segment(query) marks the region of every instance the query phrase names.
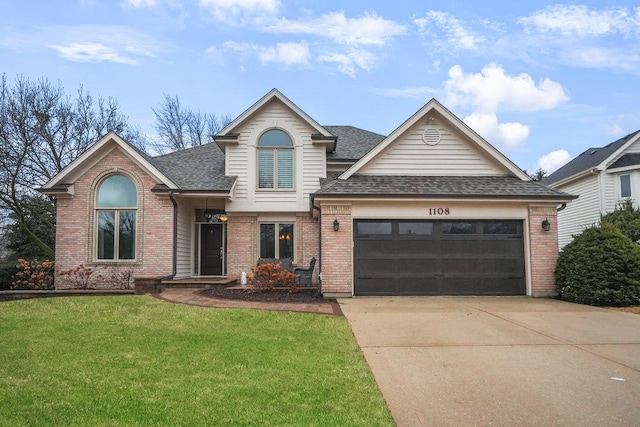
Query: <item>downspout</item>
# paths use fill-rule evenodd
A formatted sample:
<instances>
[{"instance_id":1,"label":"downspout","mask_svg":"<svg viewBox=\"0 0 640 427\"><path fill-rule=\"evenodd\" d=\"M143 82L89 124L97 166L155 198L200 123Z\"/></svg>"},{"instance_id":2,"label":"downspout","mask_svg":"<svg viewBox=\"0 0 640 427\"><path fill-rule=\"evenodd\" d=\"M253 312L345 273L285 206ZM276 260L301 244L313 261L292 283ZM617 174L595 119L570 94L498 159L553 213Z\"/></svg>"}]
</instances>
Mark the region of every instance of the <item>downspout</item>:
<instances>
[{"instance_id":1,"label":"downspout","mask_svg":"<svg viewBox=\"0 0 640 427\"><path fill-rule=\"evenodd\" d=\"M170 190L169 197L172 203L173 207L173 239L172 270L172 274L168 279L170 280L174 278L177 273L177 240L178 218L178 206L174 196L176 190Z\"/></svg>"},{"instance_id":2,"label":"downspout","mask_svg":"<svg viewBox=\"0 0 640 427\"><path fill-rule=\"evenodd\" d=\"M565 209L567 205L567 203L563 203L557 208L557 212L559 212Z\"/></svg>"},{"instance_id":3,"label":"downspout","mask_svg":"<svg viewBox=\"0 0 640 427\"><path fill-rule=\"evenodd\" d=\"M312 211L317 209L319 217L319 235L318 240L319 238L318 245L318 279L319 289L322 290L322 213L321 208L316 206L314 202L312 195L310 201L312 207Z\"/></svg>"}]
</instances>

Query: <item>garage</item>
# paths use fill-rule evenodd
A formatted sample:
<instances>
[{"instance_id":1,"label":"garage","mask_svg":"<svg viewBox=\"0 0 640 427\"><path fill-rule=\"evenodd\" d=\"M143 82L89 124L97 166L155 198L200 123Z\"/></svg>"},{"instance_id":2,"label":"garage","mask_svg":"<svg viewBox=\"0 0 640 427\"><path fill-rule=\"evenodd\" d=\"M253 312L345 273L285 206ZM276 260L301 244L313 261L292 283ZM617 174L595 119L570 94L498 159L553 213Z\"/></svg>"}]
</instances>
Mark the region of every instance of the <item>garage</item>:
<instances>
[{"instance_id":1,"label":"garage","mask_svg":"<svg viewBox=\"0 0 640 427\"><path fill-rule=\"evenodd\" d=\"M354 220L354 294L362 296L385 295L526 295L526 288L523 230L523 221L515 220L377 220Z\"/></svg>"}]
</instances>

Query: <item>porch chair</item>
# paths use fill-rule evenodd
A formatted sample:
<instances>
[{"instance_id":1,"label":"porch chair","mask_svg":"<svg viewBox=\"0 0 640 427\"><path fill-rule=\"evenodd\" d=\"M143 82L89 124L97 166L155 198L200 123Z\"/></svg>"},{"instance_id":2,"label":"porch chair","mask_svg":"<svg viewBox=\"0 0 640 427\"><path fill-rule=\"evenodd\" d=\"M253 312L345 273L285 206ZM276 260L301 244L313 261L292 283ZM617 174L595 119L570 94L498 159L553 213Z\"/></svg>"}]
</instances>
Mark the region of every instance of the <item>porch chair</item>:
<instances>
[{"instance_id":1,"label":"porch chair","mask_svg":"<svg viewBox=\"0 0 640 427\"><path fill-rule=\"evenodd\" d=\"M310 262L309 268L294 268L293 272L296 276L295 280L295 284L301 286L312 286L313 282L313 273L315 266L316 261L317 261L315 257L313 257Z\"/></svg>"}]
</instances>

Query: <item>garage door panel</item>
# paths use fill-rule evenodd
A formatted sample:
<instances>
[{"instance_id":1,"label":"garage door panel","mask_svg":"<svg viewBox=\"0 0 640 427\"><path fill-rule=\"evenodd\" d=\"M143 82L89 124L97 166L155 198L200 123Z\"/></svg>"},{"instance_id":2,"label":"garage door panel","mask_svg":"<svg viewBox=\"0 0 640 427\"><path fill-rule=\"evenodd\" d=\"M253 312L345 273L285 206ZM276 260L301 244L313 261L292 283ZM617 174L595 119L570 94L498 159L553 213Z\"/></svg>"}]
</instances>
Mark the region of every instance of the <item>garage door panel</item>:
<instances>
[{"instance_id":1,"label":"garage door panel","mask_svg":"<svg viewBox=\"0 0 640 427\"><path fill-rule=\"evenodd\" d=\"M522 277L513 278L503 277L484 277L484 294L489 295L521 295L525 293L525 289L524 282Z\"/></svg>"},{"instance_id":2,"label":"garage door panel","mask_svg":"<svg viewBox=\"0 0 640 427\"><path fill-rule=\"evenodd\" d=\"M461 257L457 259L442 259L442 273L446 274L453 273L458 273L465 274L472 273L476 275L482 273L482 261L479 259L471 259Z\"/></svg>"},{"instance_id":3,"label":"garage door panel","mask_svg":"<svg viewBox=\"0 0 640 427\"><path fill-rule=\"evenodd\" d=\"M397 254L402 255L417 255L415 256L424 255L430 255L439 254L440 251L439 246L440 248L439 242L432 239L427 240L403 240L399 242L397 249Z\"/></svg>"},{"instance_id":4,"label":"garage door panel","mask_svg":"<svg viewBox=\"0 0 640 427\"><path fill-rule=\"evenodd\" d=\"M523 221L488 221L484 220L452 221L427 221L387 220L355 220L354 248L355 278L354 291L356 295L523 295L526 291L523 230ZM363 230L370 234L362 234L357 230ZM360 221L367 224L360 227Z\"/></svg>"},{"instance_id":5,"label":"garage door panel","mask_svg":"<svg viewBox=\"0 0 640 427\"><path fill-rule=\"evenodd\" d=\"M398 279L400 283L397 288L396 294L401 295L442 295L442 288L440 278L433 276L430 277Z\"/></svg>"},{"instance_id":6,"label":"garage door panel","mask_svg":"<svg viewBox=\"0 0 640 427\"><path fill-rule=\"evenodd\" d=\"M398 269L397 270L399 274L407 276L422 275L431 273L434 274L440 270L440 260L436 258L431 259L401 259L397 260Z\"/></svg>"},{"instance_id":7,"label":"garage door panel","mask_svg":"<svg viewBox=\"0 0 640 427\"><path fill-rule=\"evenodd\" d=\"M495 275L503 274L512 275L517 275L523 272L524 264L522 259L483 259L483 272L489 274L493 273Z\"/></svg>"},{"instance_id":8,"label":"garage door panel","mask_svg":"<svg viewBox=\"0 0 640 427\"><path fill-rule=\"evenodd\" d=\"M450 255L458 255L463 254L467 255L474 254L478 253L479 249L479 244L480 242L467 239L443 239L441 242L441 253L443 256Z\"/></svg>"}]
</instances>

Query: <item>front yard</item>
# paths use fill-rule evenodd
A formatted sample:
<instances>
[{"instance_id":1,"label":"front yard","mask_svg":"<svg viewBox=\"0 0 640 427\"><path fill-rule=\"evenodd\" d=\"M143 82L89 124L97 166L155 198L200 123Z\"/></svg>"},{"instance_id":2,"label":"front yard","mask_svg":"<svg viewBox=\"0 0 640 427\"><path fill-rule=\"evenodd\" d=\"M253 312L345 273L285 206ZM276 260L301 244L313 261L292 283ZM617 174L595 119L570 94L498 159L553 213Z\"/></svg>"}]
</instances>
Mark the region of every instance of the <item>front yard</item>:
<instances>
[{"instance_id":1,"label":"front yard","mask_svg":"<svg viewBox=\"0 0 640 427\"><path fill-rule=\"evenodd\" d=\"M0 425L145 425L364 425L393 425L393 421L345 319L340 317L281 312L215 309L170 304L145 296L120 296L116 297L65 297L0 303L0 414Z\"/></svg>"}]
</instances>

